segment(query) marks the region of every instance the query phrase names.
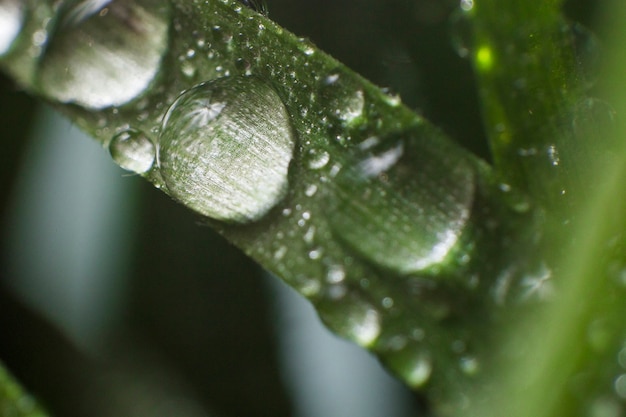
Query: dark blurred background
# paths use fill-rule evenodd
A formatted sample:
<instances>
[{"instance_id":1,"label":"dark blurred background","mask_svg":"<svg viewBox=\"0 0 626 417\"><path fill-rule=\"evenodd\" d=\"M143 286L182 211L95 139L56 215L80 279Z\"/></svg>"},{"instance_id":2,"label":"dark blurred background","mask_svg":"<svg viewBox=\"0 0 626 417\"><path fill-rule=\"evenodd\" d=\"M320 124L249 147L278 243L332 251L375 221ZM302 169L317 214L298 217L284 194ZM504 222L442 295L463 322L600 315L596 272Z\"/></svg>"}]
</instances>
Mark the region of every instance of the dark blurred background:
<instances>
[{"instance_id":1,"label":"dark blurred background","mask_svg":"<svg viewBox=\"0 0 626 417\"><path fill-rule=\"evenodd\" d=\"M275 278L268 275L212 231L198 223L196 217L135 176L129 176L112 164L107 153L52 111L23 94L5 77L0 80L0 133L4 150L0 154L0 360L57 416L213 416L236 417L275 416L323 417L426 416L427 403L387 375L372 356L324 331L310 306ZM489 160L470 64L458 56L450 42L449 20L459 1L450 0L267 0L270 17L296 34L305 37L375 83L401 95L403 102L434 123L464 146ZM592 27L599 0L567 1L566 12L571 20Z\"/></svg>"}]
</instances>

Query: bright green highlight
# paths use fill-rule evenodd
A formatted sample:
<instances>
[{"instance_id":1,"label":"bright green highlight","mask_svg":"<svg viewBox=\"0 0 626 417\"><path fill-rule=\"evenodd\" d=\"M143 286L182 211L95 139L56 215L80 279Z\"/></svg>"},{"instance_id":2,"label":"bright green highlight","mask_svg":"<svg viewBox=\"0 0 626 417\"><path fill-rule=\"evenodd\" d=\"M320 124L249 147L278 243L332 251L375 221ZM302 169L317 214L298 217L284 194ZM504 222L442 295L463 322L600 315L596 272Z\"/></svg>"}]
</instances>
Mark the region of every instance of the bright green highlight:
<instances>
[{"instance_id":1,"label":"bright green highlight","mask_svg":"<svg viewBox=\"0 0 626 417\"><path fill-rule=\"evenodd\" d=\"M489 71L492 69L494 62L492 50L488 45L483 45L478 48L476 52L476 56L475 60L476 66L480 71Z\"/></svg>"}]
</instances>

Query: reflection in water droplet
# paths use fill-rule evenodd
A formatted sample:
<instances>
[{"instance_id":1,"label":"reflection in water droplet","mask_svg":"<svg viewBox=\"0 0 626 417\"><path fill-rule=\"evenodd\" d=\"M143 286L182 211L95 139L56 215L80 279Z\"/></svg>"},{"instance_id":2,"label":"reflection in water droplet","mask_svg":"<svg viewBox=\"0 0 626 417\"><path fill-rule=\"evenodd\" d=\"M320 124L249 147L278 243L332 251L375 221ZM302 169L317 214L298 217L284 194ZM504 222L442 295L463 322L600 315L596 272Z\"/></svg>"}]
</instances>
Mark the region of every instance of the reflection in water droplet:
<instances>
[{"instance_id":1,"label":"reflection in water droplet","mask_svg":"<svg viewBox=\"0 0 626 417\"><path fill-rule=\"evenodd\" d=\"M13 42L17 37L22 27L25 13L21 0L4 0L0 2L0 56L6 54L10 49Z\"/></svg>"},{"instance_id":2,"label":"reflection in water droplet","mask_svg":"<svg viewBox=\"0 0 626 417\"><path fill-rule=\"evenodd\" d=\"M371 346L377 339L381 331L381 318L378 312L371 306L363 301L342 299L340 303L335 302L327 308L320 309L320 316L325 323L338 334L364 347Z\"/></svg>"},{"instance_id":3,"label":"reflection in water droplet","mask_svg":"<svg viewBox=\"0 0 626 417\"><path fill-rule=\"evenodd\" d=\"M71 102L94 109L125 104L140 95L148 86L155 76L168 43L168 16L154 14L168 9L166 0L158 1L160 7L156 7L153 0L115 1L87 0L78 3L68 10L64 18L65 22L53 36L41 62L39 76L40 84L48 96L61 102Z\"/></svg>"},{"instance_id":4,"label":"reflection in water droplet","mask_svg":"<svg viewBox=\"0 0 626 417\"><path fill-rule=\"evenodd\" d=\"M288 184L287 171L292 157L295 141L286 109L275 91L261 80L251 77L224 78L201 84L182 94L172 105L165 116L159 143L159 161L161 173L172 196L187 206L202 214L215 219L239 223L244 223L260 219L285 196Z\"/></svg>"},{"instance_id":5,"label":"reflection in water droplet","mask_svg":"<svg viewBox=\"0 0 626 417\"><path fill-rule=\"evenodd\" d=\"M149 138L141 132L133 129L129 129L121 132L114 137L109 144L109 151L114 161L122 168L139 174L144 173L151 169L156 156L155 146Z\"/></svg>"},{"instance_id":6,"label":"reflection in water droplet","mask_svg":"<svg viewBox=\"0 0 626 417\"><path fill-rule=\"evenodd\" d=\"M403 274L425 270L442 263L456 245L469 217L474 194L474 168L463 158L439 147L434 141L407 132L380 143L368 139L358 150L350 167L345 167L337 174L333 208L329 212L329 219L336 235L353 249L369 260Z\"/></svg>"}]
</instances>

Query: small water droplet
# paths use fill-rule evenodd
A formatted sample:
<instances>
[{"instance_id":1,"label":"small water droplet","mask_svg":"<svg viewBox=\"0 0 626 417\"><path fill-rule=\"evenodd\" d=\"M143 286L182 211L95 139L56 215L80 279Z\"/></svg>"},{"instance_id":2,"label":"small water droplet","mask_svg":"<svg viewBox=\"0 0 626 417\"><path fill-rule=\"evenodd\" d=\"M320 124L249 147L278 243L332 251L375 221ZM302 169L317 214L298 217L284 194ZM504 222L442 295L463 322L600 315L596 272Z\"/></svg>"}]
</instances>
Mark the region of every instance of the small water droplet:
<instances>
[{"instance_id":1,"label":"small water droplet","mask_svg":"<svg viewBox=\"0 0 626 417\"><path fill-rule=\"evenodd\" d=\"M312 148L307 153L307 164L310 169L318 170L326 166L330 160L330 156L328 152L324 150Z\"/></svg>"},{"instance_id":2,"label":"small water droplet","mask_svg":"<svg viewBox=\"0 0 626 417\"><path fill-rule=\"evenodd\" d=\"M389 309L393 307L394 303L394 302L393 298L389 297L384 297L381 302L381 304L385 309Z\"/></svg>"},{"instance_id":3,"label":"small water droplet","mask_svg":"<svg viewBox=\"0 0 626 417\"><path fill-rule=\"evenodd\" d=\"M324 83L327 85L331 85L335 83L339 80L340 76L338 73L334 73L329 75L324 79Z\"/></svg>"},{"instance_id":4,"label":"small water droplet","mask_svg":"<svg viewBox=\"0 0 626 417\"><path fill-rule=\"evenodd\" d=\"M355 342L361 346L366 347L373 345L380 335L381 329L381 318L379 312L367 303L360 300L352 300L344 299L341 303L333 302L331 305L322 307L320 311L320 316L327 326L340 335Z\"/></svg>"},{"instance_id":5,"label":"small water droplet","mask_svg":"<svg viewBox=\"0 0 626 417\"><path fill-rule=\"evenodd\" d=\"M344 281L346 274L344 268L340 265L332 265L328 270L326 278L328 283L333 284L338 284Z\"/></svg>"},{"instance_id":6,"label":"small water droplet","mask_svg":"<svg viewBox=\"0 0 626 417\"><path fill-rule=\"evenodd\" d=\"M0 56L6 54L10 49L14 41L17 37L23 26L25 14L24 7L20 0L5 0L0 3Z\"/></svg>"},{"instance_id":7,"label":"small water droplet","mask_svg":"<svg viewBox=\"0 0 626 417\"><path fill-rule=\"evenodd\" d=\"M123 169L140 174L144 173L151 169L155 159L156 152L154 144L146 135L139 131L133 129L129 129L119 133L113 137L109 144L109 151L114 161Z\"/></svg>"},{"instance_id":8,"label":"small water droplet","mask_svg":"<svg viewBox=\"0 0 626 417\"><path fill-rule=\"evenodd\" d=\"M620 398L625 399L626 399L626 374L621 374L615 379L614 386L615 391Z\"/></svg>"},{"instance_id":9,"label":"small water droplet","mask_svg":"<svg viewBox=\"0 0 626 417\"><path fill-rule=\"evenodd\" d=\"M274 259L276 260L280 260L284 257L288 250L286 246L281 246L281 247L277 249L274 253Z\"/></svg>"},{"instance_id":10,"label":"small water droplet","mask_svg":"<svg viewBox=\"0 0 626 417\"><path fill-rule=\"evenodd\" d=\"M46 94L52 99L66 103L71 102L93 109L122 105L139 96L149 85L159 70L161 58L167 49L168 41L168 16L163 14L169 10L166 1L156 1L159 7L143 8L137 1L113 2L107 5L107 14L93 13L90 7L86 9L90 12L85 15L85 4L104 6L103 2L99 0L78 3L67 11L66 18L67 24L61 25L50 41L40 64L39 81Z\"/></svg>"},{"instance_id":11,"label":"small water droplet","mask_svg":"<svg viewBox=\"0 0 626 417\"><path fill-rule=\"evenodd\" d=\"M340 102L339 106L336 110L335 113L339 119L347 125L349 125L353 123L361 117L363 113L365 101L363 91L359 90L354 93L346 95Z\"/></svg>"},{"instance_id":12,"label":"small water droplet","mask_svg":"<svg viewBox=\"0 0 626 417\"><path fill-rule=\"evenodd\" d=\"M305 276L300 275L290 282L291 286L299 292L302 296L309 298L314 297L319 294L322 287L320 281L316 279Z\"/></svg>"},{"instance_id":13,"label":"small water droplet","mask_svg":"<svg viewBox=\"0 0 626 417\"><path fill-rule=\"evenodd\" d=\"M424 352L418 352L400 362L400 369L396 369L400 375L407 384L413 388L418 388L424 386L430 379L433 369L433 365L429 355Z\"/></svg>"},{"instance_id":14,"label":"small water droplet","mask_svg":"<svg viewBox=\"0 0 626 417\"><path fill-rule=\"evenodd\" d=\"M244 223L260 219L283 198L287 191L288 179L287 174L295 144L295 140L286 109L275 91L265 83L255 77L229 77L203 83L182 94L170 107L164 119L159 144L159 161L161 173L172 196L187 206L202 214L215 219L238 223Z\"/></svg>"},{"instance_id":15,"label":"small water droplet","mask_svg":"<svg viewBox=\"0 0 626 417\"><path fill-rule=\"evenodd\" d=\"M334 233L355 251L371 261L400 273L407 274L425 270L442 263L455 246L468 221L474 196L474 168L460 155L455 156L424 136L405 132L357 150L354 156L354 162L340 171L335 182L336 186L329 217Z\"/></svg>"},{"instance_id":16,"label":"small water droplet","mask_svg":"<svg viewBox=\"0 0 626 417\"><path fill-rule=\"evenodd\" d=\"M316 186L318 185L312 184L305 189L305 194L307 197L311 197L315 195L317 191L318 187Z\"/></svg>"},{"instance_id":17,"label":"small water droplet","mask_svg":"<svg viewBox=\"0 0 626 417\"><path fill-rule=\"evenodd\" d=\"M552 166L558 166L560 162L560 159L558 151L555 145L549 145L546 152Z\"/></svg>"},{"instance_id":18,"label":"small water droplet","mask_svg":"<svg viewBox=\"0 0 626 417\"><path fill-rule=\"evenodd\" d=\"M479 370L479 364L478 360L474 357L470 356L467 356L460 359L460 363L459 364L462 371L467 375L472 376L477 374Z\"/></svg>"}]
</instances>

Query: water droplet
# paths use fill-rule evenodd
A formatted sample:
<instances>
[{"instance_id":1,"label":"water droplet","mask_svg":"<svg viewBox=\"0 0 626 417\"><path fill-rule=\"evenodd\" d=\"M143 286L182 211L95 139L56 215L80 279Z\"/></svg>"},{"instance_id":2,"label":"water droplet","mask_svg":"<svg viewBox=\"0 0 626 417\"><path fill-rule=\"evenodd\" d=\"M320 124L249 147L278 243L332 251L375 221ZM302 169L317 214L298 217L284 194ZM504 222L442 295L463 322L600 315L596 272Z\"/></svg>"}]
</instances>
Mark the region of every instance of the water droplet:
<instances>
[{"instance_id":1,"label":"water droplet","mask_svg":"<svg viewBox=\"0 0 626 417\"><path fill-rule=\"evenodd\" d=\"M23 26L25 14L23 5L20 0L5 0L0 3L0 56L6 54L10 49L14 41L17 37Z\"/></svg>"},{"instance_id":2,"label":"water droplet","mask_svg":"<svg viewBox=\"0 0 626 417\"><path fill-rule=\"evenodd\" d=\"M159 70L161 58L166 50L168 42L168 1L158 1L159 7L144 8L136 1L114 2L85 0L67 10L61 24L49 43L40 65L39 80L44 91L50 98L63 102L71 102L93 109L122 105L139 96L149 85ZM101 11L106 4L106 14Z\"/></svg>"},{"instance_id":3,"label":"water droplet","mask_svg":"<svg viewBox=\"0 0 626 417\"><path fill-rule=\"evenodd\" d=\"M331 85L338 81L340 77L340 75L336 73L334 73L329 75L324 79L324 83L327 85Z\"/></svg>"},{"instance_id":4,"label":"water droplet","mask_svg":"<svg viewBox=\"0 0 626 417\"><path fill-rule=\"evenodd\" d=\"M460 359L460 367L463 372L467 375L472 376L477 374L479 370L479 361L474 357L468 356Z\"/></svg>"},{"instance_id":5,"label":"water droplet","mask_svg":"<svg viewBox=\"0 0 626 417\"><path fill-rule=\"evenodd\" d=\"M159 161L161 173L172 196L187 206L202 214L215 219L238 223L244 223L260 219L285 196L288 184L287 174L295 145L295 141L286 109L275 91L265 83L255 77L229 77L203 83L183 93L170 107L164 119L159 145Z\"/></svg>"},{"instance_id":6,"label":"water droplet","mask_svg":"<svg viewBox=\"0 0 626 417\"><path fill-rule=\"evenodd\" d=\"M299 275L294 280L290 281L290 285L297 291L306 298L310 298L318 295L322 287L321 283L316 279L305 276Z\"/></svg>"},{"instance_id":7,"label":"water droplet","mask_svg":"<svg viewBox=\"0 0 626 417\"><path fill-rule=\"evenodd\" d=\"M547 154L549 159L552 166L558 166L560 162L560 159L558 151L555 145L549 145L547 149Z\"/></svg>"},{"instance_id":8,"label":"water droplet","mask_svg":"<svg viewBox=\"0 0 626 417\"><path fill-rule=\"evenodd\" d=\"M394 302L393 298L389 297L384 297L381 302L381 304L385 309L389 309L393 307L394 303Z\"/></svg>"},{"instance_id":9,"label":"water droplet","mask_svg":"<svg viewBox=\"0 0 626 417\"><path fill-rule=\"evenodd\" d=\"M355 251L371 261L400 273L409 274L435 267L443 262L455 246L467 223L474 196L474 173L472 165L461 155L422 135L406 132L379 143L371 139L363 143L354 156L354 162L340 171L337 176L335 194L329 216L335 234Z\"/></svg>"},{"instance_id":10,"label":"water droplet","mask_svg":"<svg viewBox=\"0 0 626 417\"><path fill-rule=\"evenodd\" d=\"M323 306L320 310L320 316L327 326L340 335L355 342L361 346L366 347L373 345L380 335L381 329L381 318L378 312L369 304L359 300L348 300L344 299L340 303L334 302L328 306Z\"/></svg>"},{"instance_id":11,"label":"water droplet","mask_svg":"<svg viewBox=\"0 0 626 417\"><path fill-rule=\"evenodd\" d=\"M615 391L620 398L625 399L626 399L626 374L622 374L616 378L614 383L614 387Z\"/></svg>"},{"instance_id":12,"label":"water droplet","mask_svg":"<svg viewBox=\"0 0 626 417\"><path fill-rule=\"evenodd\" d=\"M330 156L328 152L321 149L317 149L313 148L308 151L307 156L307 164L309 168L316 170L320 169L326 166L330 160Z\"/></svg>"},{"instance_id":13,"label":"water droplet","mask_svg":"<svg viewBox=\"0 0 626 417\"><path fill-rule=\"evenodd\" d=\"M340 265L334 265L329 268L329 269L327 273L327 277L326 278L328 283L333 284L338 284L344 281L346 274L344 268Z\"/></svg>"},{"instance_id":14,"label":"water droplet","mask_svg":"<svg viewBox=\"0 0 626 417\"><path fill-rule=\"evenodd\" d=\"M429 355L424 352L420 352L408 354L403 352L399 354L403 357L392 367L408 385L413 388L418 388L424 386L430 379L433 369L433 365ZM410 346L407 350L411 350Z\"/></svg>"},{"instance_id":15,"label":"water droplet","mask_svg":"<svg viewBox=\"0 0 626 417\"><path fill-rule=\"evenodd\" d=\"M473 9L474 5L474 0L461 0L460 3L460 8L465 11L469 11Z\"/></svg>"},{"instance_id":16,"label":"water droplet","mask_svg":"<svg viewBox=\"0 0 626 417\"><path fill-rule=\"evenodd\" d=\"M318 187L316 186L318 185L312 184L305 189L305 194L307 197L311 197L315 195L317 191Z\"/></svg>"},{"instance_id":17,"label":"water droplet","mask_svg":"<svg viewBox=\"0 0 626 417\"><path fill-rule=\"evenodd\" d=\"M113 137L109 144L109 151L114 161L123 169L140 174L144 173L151 169L156 155L155 147L151 140L143 133L133 129L129 129L119 133Z\"/></svg>"},{"instance_id":18,"label":"water droplet","mask_svg":"<svg viewBox=\"0 0 626 417\"><path fill-rule=\"evenodd\" d=\"M339 106L336 110L335 113L339 119L347 125L352 124L362 116L365 102L363 91L359 90L351 94L346 95L340 102Z\"/></svg>"}]
</instances>

